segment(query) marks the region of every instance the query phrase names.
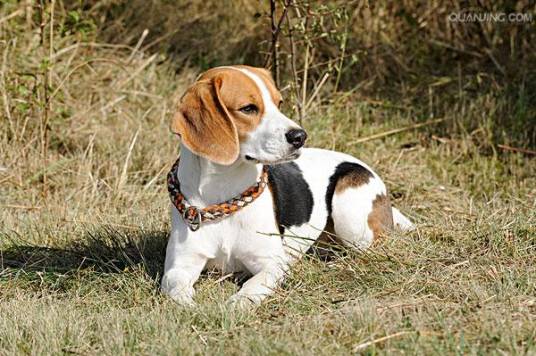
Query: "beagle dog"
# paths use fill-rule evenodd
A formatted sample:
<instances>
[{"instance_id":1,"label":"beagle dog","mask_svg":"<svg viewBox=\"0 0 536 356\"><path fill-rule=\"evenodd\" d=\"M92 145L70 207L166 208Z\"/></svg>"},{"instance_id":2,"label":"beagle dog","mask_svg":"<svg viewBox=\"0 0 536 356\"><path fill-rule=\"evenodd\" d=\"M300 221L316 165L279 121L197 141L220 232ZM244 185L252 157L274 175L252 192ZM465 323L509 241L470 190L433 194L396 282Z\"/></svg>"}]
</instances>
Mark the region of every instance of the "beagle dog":
<instances>
[{"instance_id":1,"label":"beagle dog","mask_svg":"<svg viewBox=\"0 0 536 356\"><path fill-rule=\"evenodd\" d=\"M224 273L247 272L251 276L228 302L239 306L256 305L266 298L283 279L290 266L306 252L325 230L331 231L342 245L361 250L366 248L383 233L397 226L402 229L412 229L412 222L391 205L385 185L376 173L363 162L347 154L315 148L303 148L308 134L280 111L282 97L268 71L260 68L238 65L213 68L202 74L182 97L172 121L172 131L181 137L180 159L170 173L169 180L173 203L171 210L172 227L167 248L161 290L182 305L194 305L194 285L203 270L216 268Z\"/></svg>"}]
</instances>

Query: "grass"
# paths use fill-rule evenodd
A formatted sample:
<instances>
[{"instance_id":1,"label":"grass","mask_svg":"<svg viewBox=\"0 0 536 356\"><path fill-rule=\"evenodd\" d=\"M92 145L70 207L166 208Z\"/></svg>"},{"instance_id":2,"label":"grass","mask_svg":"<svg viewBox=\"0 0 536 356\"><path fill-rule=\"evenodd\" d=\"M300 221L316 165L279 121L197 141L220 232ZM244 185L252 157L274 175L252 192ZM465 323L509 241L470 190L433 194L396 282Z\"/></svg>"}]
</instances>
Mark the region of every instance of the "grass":
<instances>
[{"instance_id":1,"label":"grass","mask_svg":"<svg viewBox=\"0 0 536 356\"><path fill-rule=\"evenodd\" d=\"M59 28L53 39L54 56L51 62L46 39L43 45L37 30L30 31L24 16L0 24L0 92L2 99L0 135L0 354L174 354L178 353L289 354L407 353L412 354L532 354L536 352L536 165L532 157L496 149L496 117L511 98L503 91L474 93L469 86L454 103L441 104L444 94L437 90L429 103L419 106L419 94L372 98L360 92L325 94L311 106L304 124L310 135L309 145L340 150L356 155L375 168L386 181L394 203L417 223L417 230L408 234L393 233L364 254L342 251L327 262L312 254L298 263L276 293L253 314L228 311L222 303L239 287L231 278L220 281L220 274L205 274L197 285L199 307L183 310L158 292L169 225L168 200L163 179L177 154L177 142L167 128L175 96L194 80L199 68L177 66L161 54L137 51L133 47L100 43L97 38L82 38L80 32L60 35ZM402 127L433 113L441 113L444 123L352 145L356 139ZM522 122L533 109L529 100L518 100L511 119ZM17 3L5 3L0 19L17 10ZM45 110L51 119L44 125Z\"/></svg>"}]
</instances>

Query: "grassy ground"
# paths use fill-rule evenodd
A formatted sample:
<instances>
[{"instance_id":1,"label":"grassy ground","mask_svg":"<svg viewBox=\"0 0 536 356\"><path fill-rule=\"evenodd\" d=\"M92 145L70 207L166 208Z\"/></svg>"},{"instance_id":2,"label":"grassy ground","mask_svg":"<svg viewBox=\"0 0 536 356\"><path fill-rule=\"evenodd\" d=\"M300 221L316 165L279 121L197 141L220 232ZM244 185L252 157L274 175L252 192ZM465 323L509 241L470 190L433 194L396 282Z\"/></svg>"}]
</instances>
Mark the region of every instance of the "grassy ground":
<instances>
[{"instance_id":1,"label":"grassy ground","mask_svg":"<svg viewBox=\"0 0 536 356\"><path fill-rule=\"evenodd\" d=\"M314 102L304 123L310 137L309 145L345 151L363 159L385 178L395 204L417 223L417 230L409 234L394 233L363 254L341 251L330 262L311 255L296 265L281 288L252 315L227 311L222 302L238 288L234 282L213 274L203 276L197 287L199 307L184 311L158 292L169 222L164 176L177 154L177 141L166 128L173 104L173 96L195 79L198 69L184 69L177 73L171 63L157 55L139 52L130 47L92 42L70 35L56 37L52 64L47 46L41 44L38 31L24 33L24 19L2 29L0 93L3 101L0 129L0 354L58 354L207 353L304 354L391 353L503 353L536 354L536 163L528 156L498 151L490 143L487 121L506 98L488 93L458 100L456 105L441 109L446 121L436 126L354 144L357 139L413 123L416 110L408 108L406 98L391 101L341 93ZM463 123L475 119L479 126L465 131Z\"/></svg>"}]
</instances>

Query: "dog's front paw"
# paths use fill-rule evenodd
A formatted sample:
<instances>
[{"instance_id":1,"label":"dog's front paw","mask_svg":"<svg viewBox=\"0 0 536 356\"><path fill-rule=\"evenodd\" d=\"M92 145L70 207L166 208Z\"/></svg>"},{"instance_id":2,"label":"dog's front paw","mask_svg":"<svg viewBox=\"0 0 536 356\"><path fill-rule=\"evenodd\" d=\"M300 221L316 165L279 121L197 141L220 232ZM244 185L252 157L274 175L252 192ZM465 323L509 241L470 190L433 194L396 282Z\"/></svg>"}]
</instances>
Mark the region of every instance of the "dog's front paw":
<instances>
[{"instance_id":1,"label":"dog's front paw","mask_svg":"<svg viewBox=\"0 0 536 356\"><path fill-rule=\"evenodd\" d=\"M188 293L184 293L184 292L185 291L173 289L175 290L168 290L164 288L161 288L161 291L172 299L178 304L182 306L191 308L196 306L196 303L194 301L192 296Z\"/></svg>"},{"instance_id":2,"label":"dog's front paw","mask_svg":"<svg viewBox=\"0 0 536 356\"><path fill-rule=\"evenodd\" d=\"M191 287L180 286L175 283L171 283L168 278L164 278L160 289L162 293L168 295L172 299L178 304L185 307L195 307L196 303L194 302L193 297L195 292L193 288Z\"/></svg>"}]
</instances>

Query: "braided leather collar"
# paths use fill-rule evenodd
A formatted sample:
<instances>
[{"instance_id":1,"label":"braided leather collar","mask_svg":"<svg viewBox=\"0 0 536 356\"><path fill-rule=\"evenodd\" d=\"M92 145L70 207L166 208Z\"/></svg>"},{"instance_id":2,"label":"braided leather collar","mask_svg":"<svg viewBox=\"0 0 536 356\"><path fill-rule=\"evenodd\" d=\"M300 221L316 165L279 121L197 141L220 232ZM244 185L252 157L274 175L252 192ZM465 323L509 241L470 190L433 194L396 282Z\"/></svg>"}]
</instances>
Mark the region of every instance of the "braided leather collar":
<instances>
[{"instance_id":1,"label":"braided leather collar","mask_svg":"<svg viewBox=\"0 0 536 356\"><path fill-rule=\"evenodd\" d=\"M210 205L204 208L199 208L187 203L186 199L180 190L180 183L177 177L177 171L179 164L180 156L172 167L167 176L168 190L171 200L174 205L191 231L197 231L204 221L212 221L226 217L238 211L251 203L262 194L268 181L268 175L267 166L264 166L260 177L255 185L251 186L239 195L219 204Z\"/></svg>"}]
</instances>

